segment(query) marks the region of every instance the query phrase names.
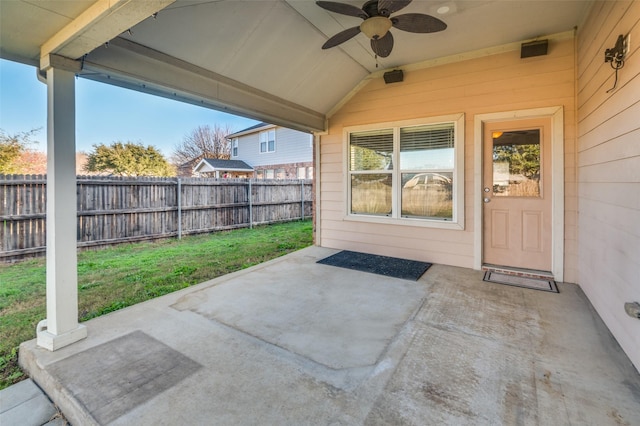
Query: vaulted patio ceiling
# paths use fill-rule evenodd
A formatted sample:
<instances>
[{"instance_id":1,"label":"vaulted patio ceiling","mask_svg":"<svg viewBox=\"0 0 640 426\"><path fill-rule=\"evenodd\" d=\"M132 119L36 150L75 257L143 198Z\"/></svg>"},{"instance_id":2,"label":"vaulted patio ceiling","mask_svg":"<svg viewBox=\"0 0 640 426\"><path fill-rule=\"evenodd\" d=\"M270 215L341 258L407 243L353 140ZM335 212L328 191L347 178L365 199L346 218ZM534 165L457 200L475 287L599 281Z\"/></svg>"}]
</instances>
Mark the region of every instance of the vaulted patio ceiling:
<instances>
[{"instance_id":1,"label":"vaulted patio ceiling","mask_svg":"<svg viewBox=\"0 0 640 426\"><path fill-rule=\"evenodd\" d=\"M331 36L344 29L360 25L361 19L328 12L309 0L210 1L134 0L59 1L16 0L0 2L0 55L4 58L38 66L53 61L55 66L71 69L82 77L131 88L306 131L324 130L326 117L366 79L385 70L445 58L571 30L580 23L589 6L590 1L507 1L501 0L435 1L416 0L397 13L426 13L440 18L449 26L445 31L431 34L415 34L392 29L396 44L389 57L376 59L365 36L361 34L335 48L322 51L321 46ZM442 5L449 6L449 13L437 14ZM365 1L344 1L360 8Z\"/></svg>"}]
</instances>

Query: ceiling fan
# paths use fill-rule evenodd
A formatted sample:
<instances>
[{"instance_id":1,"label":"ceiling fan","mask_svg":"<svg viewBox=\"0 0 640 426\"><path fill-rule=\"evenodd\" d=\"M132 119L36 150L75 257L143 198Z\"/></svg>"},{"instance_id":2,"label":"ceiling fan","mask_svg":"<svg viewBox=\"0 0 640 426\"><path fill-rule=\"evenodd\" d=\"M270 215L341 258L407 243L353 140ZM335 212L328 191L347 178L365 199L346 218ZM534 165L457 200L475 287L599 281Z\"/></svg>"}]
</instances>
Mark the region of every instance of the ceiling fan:
<instances>
[{"instance_id":1,"label":"ceiling fan","mask_svg":"<svg viewBox=\"0 0 640 426\"><path fill-rule=\"evenodd\" d=\"M447 26L444 22L430 15L415 13L409 13L397 16L389 16L407 6L412 0L368 0L361 9L349 4L327 1L317 1L316 4L322 8L332 12L360 18L364 20L359 26L353 27L340 32L327 40L321 49L327 49L338 45L352 38L361 32L370 38L372 51L378 56L383 57L389 56L394 45L394 40L389 28L394 27L404 31L416 33L431 33L445 30Z\"/></svg>"}]
</instances>

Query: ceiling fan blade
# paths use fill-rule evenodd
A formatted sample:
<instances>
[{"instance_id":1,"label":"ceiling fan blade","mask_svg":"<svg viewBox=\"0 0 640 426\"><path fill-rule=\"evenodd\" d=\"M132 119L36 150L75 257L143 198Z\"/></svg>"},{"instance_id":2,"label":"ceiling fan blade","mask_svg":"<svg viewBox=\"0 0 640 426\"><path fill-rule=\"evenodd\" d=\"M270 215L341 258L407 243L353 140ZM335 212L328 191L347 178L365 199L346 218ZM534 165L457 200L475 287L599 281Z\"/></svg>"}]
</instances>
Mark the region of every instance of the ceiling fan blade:
<instances>
[{"instance_id":1,"label":"ceiling fan blade","mask_svg":"<svg viewBox=\"0 0 640 426\"><path fill-rule=\"evenodd\" d=\"M446 23L436 18L429 15L413 13L396 16L391 18L392 23L394 27L404 31L416 33L431 33L445 30L447 27Z\"/></svg>"},{"instance_id":2,"label":"ceiling fan blade","mask_svg":"<svg viewBox=\"0 0 640 426\"><path fill-rule=\"evenodd\" d=\"M342 43L350 39L360 33L360 26L347 29L338 33L327 40L322 47L322 49L327 49L333 47Z\"/></svg>"},{"instance_id":3,"label":"ceiling fan blade","mask_svg":"<svg viewBox=\"0 0 640 426\"><path fill-rule=\"evenodd\" d=\"M387 34L381 38L377 39L371 39L371 47L373 51L377 56L382 57L388 57L390 54L394 45L394 40L391 32L387 32Z\"/></svg>"},{"instance_id":4,"label":"ceiling fan blade","mask_svg":"<svg viewBox=\"0 0 640 426\"><path fill-rule=\"evenodd\" d=\"M413 0L378 0L377 8L380 15L388 17L389 15L406 7Z\"/></svg>"},{"instance_id":5,"label":"ceiling fan blade","mask_svg":"<svg viewBox=\"0 0 640 426\"><path fill-rule=\"evenodd\" d=\"M359 17L363 19L367 19L368 15L361 9L355 6L349 4L327 1L316 1L316 4L320 7L326 10L337 13L350 16Z\"/></svg>"}]
</instances>

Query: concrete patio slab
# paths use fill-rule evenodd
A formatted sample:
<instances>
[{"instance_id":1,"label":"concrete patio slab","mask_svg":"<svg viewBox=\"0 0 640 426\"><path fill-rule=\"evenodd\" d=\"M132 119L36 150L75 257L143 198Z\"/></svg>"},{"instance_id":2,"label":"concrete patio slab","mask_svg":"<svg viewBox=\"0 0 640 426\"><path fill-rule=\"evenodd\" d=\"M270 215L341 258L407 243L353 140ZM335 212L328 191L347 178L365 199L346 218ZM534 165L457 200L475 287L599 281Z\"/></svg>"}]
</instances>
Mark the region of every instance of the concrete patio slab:
<instances>
[{"instance_id":1,"label":"concrete patio slab","mask_svg":"<svg viewBox=\"0 0 640 426\"><path fill-rule=\"evenodd\" d=\"M364 280L361 272L346 270L336 273L335 267L300 262L293 258L289 258L228 282L191 293L179 299L172 307L178 310L189 310L221 323L333 369L341 369L370 366L377 362L390 342L421 305L426 297L426 288L423 283L389 278L369 273Z\"/></svg>"},{"instance_id":2,"label":"concrete patio slab","mask_svg":"<svg viewBox=\"0 0 640 426\"><path fill-rule=\"evenodd\" d=\"M10 387L0 390L0 425L5 426L40 426L46 424L54 424L58 416L58 412L46 395L31 379L27 379Z\"/></svg>"},{"instance_id":3,"label":"concrete patio slab","mask_svg":"<svg viewBox=\"0 0 640 426\"><path fill-rule=\"evenodd\" d=\"M73 424L311 425L554 424L632 425L640 416L640 377L577 286L560 283L560 295L484 282L480 271L434 265L417 283L315 264L317 260L337 251L311 247L278 259L86 322L90 337L53 353L39 348L31 341L21 345L20 362Z\"/></svg>"}]
</instances>

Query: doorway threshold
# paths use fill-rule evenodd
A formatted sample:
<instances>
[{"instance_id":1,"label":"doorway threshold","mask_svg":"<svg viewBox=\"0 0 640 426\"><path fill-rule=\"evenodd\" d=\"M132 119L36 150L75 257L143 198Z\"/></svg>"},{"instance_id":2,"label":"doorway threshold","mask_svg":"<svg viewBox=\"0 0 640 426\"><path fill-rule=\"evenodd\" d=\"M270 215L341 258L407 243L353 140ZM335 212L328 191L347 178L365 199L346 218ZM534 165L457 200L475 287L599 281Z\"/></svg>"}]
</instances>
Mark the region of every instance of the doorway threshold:
<instances>
[{"instance_id":1,"label":"doorway threshold","mask_svg":"<svg viewBox=\"0 0 640 426\"><path fill-rule=\"evenodd\" d=\"M549 271L545 271L513 267L489 264L482 264L482 270L492 272L508 275L530 278L539 279L550 280L554 280L553 274Z\"/></svg>"}]
</instances>

